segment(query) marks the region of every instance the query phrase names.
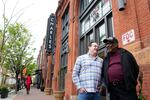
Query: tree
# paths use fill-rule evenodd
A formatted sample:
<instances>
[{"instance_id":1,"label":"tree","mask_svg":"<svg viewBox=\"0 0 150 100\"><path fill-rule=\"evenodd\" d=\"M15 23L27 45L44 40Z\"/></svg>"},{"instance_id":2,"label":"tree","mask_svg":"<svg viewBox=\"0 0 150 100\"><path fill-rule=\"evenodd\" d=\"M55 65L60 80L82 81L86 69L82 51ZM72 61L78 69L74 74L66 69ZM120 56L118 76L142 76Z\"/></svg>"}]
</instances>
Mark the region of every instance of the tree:
<instances>
[{"instance_id":1,"label":"tree","mask_svg":"<svg viewBox=\"0 0 150 100\"><path fill-rule=\"evenodd\" d=\"M18 5L18 1L20 0L17 1L12 10L11 14L9 18L7 17L6 13L7 7L6 9L7 0L1 0L3 7L3 11L2 20L1 22L3 23L0 23L0 68L3 68L3 64L5 60L5 53L6 49L5 45L7 41L9 36L8 29L9 25L12 24L12 19L14 22L13 24L16 23L23 14L25 9L30 7L28 6L24 7L19 9L18 8L16 12L16 9Z\"/></svg>"},{"instance_id":2,"label":"tree","mask_svg":"<svg viewBox=\"0 0 150 100\"><path fill-rule=\"evenodd\" d=\"M30 64L32 62L33 58L32 53L36 50L29 46L30 44L31 46L31 35L27 29L23 24L17 22L17 21L23 13L23 10L28 7L26 7L21 9L17 12L15 14L15 9L17 6L17 1L16 4L13 9L11 15L9 19L8 20L5 13L6 11L6 6L7 0L2 0L3 6L3 20L2 18L3 25L0 25L1 26L0 29L0 68L2 69L2 73L5 74L7 74L8 71L12 72L12 74L16 72L16 70L20 70L22 65ZM12 19L14 19L14 17L17 17L15 21L12 24ZM5 83L5 77L3 77L3 79L2 83Z\"/></svg>"},{"instance_id":3,"label":"tree","mask_svg":"<svg viewBox=\"0 0 150 100\"><path fill-rule=\"evenodd\" d=\"M7 29L11 21L17 14L14 14L14 11L17 6L16 4L14 8L13 9L13 10L11 14L11 16L8 20L6 17L6 13L5 15L6 11L6 6L7 0L3 1L5 0L2 0L3 6L3 14L2 19L3 17L2 21L3 19L3 24L0 30L1 30L0 35L1 33L0 37L1 35L0 49L0 66L1 68L5 59L4 55L3 57L4 54L3 53L5 50L5 44L7 40Z\"/></svg>"},{"instance_id":4,"label":"tree","mask_svg":"<svg viewBox=\"0 0 150 100\"><path fill-rule=\"evenodd\" d=\"M31 39L32 35L29 32L25 27L25 26L20 23L14 23L16 24L12 24L8 27L9 37L9 38L6 45L7 47L7 56L8 62L12 62L12 64L16 66L25 65L29 63L29 61L32 61L33 59L32 52L33 54L34 49L32 49L31 44L32 46ZM13 70L12 71L13 73Z\"/></svg>"},{"instance_id":5,"label":"tree","mask_svg":"<svg viewBox=\"0 0 150 100\"><path fill-rule=\"evenodd\" d=\"M31 35L27 29L26 30L25 26L20 23L16 23L14 24L10 24L8 28L8 32L7 37L8 37L7 41L4 46L7 49L4 49L3 54L4 57L5 55L5 59L3 63L3 72L6 73L7 73L8 69L11 72L16 74L16 71L20 70L20 71L22 70L21 66L23 65L27 66L25 65L31 65L29 64L33 63L33 58L32 53L33 53L35 49L31 47L32 45L31 39ZM5 81L2 82L5 83Z\"/></svg>"}]
</instances>

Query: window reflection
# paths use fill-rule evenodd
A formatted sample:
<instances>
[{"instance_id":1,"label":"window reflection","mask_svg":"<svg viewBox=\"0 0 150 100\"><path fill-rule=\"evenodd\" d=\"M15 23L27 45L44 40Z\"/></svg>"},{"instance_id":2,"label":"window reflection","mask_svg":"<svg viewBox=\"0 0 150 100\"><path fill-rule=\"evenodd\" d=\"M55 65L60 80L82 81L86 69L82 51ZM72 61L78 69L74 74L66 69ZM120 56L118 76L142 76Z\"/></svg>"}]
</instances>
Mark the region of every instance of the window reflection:
<instances>
[{"instance_id":1,"label":"window reflection","mask_svg":"<svg viewBox=\"0 0 150 100\"><path fill-rule=\"evenodd\" d=\"M103 15L105 15L109 10L110 12L111 7L111 3L110 0L102 0L102 7Z\"/></svg>"},{"instance_id":2,"label":"window reflection","mask_svg":"<svg viewBox=\"0 0 150 100\"><path fill-rule=\"evenodd\" d=\"M81 35L85 33L83 32L85 32L91 27L101 18L104 16L105 16L105 14L109 12L111 9L111 4L110 0L103 0L99 2L92 10L88 16L87 14L87 17L82 20L81 25Z\"/></svg>"},{"instance_id":3,"label":"window reflection","mask_svg":"<svg viewBox=\"0 0 150 100\"><path fill-rule=\"evenodd\" d=\"M85 52L85 44L84 39L83 37L80 41L80 55L84 54Z\"/></svg>"},{"instance_id":4,"label":"window reflection","mask_svg":"<svg viewBox=\"0 0 150 100\"><path fill-rule=\"evenodd\" d=\"M84 28L85 26L84 30L85 28L84 32L88 30L90 26L90 17L88 17L85 21L85 22Z\"/></svg>"},{"instance_id":5,"label":"window reflection","mask_svg":"<svg viewBox=\"0 0 150 100\"><path fill-rule=\"evenodd\" d=\"M91 20L91 26L99 19L102 17L102 2L100 2L92 11L90 15L91 18L90 22Z\"/></svg>"},{"instance_id":6,"label":"window reflection","mask_svg":"<svg viewBox=\"0 0 150 100\"><path fill-rule=\"evenodd\" d=\"M102 42L106 37L105 24L102 24L98 29L99 39L99 43L100 45L104 42Z\"/></svg>"},{"instance_id":7,"label":"window reflection","mask_svg":"<svg viewBox=\"0 0 150 100\"><path fill-rule=\"evenodd\" d=\"M81 3L80 9L80 13L81 13L85 10L92 0L79 0L81 1L80 5Z\"/></svg>"},{"instance_id":8,"label":"window reflection","mask_svg":"<svg viewBox=\"0 0 150 100\"><path fill-rule=\"evenodd\" d=\"M94 35L92 31L91 32L87 34L87 36L86 43L87 43L86 47L88 47L89 42L93 40L94 40ZM86 53L88 50L89 49L86 49Z\"/></svg>"}]
</instances>

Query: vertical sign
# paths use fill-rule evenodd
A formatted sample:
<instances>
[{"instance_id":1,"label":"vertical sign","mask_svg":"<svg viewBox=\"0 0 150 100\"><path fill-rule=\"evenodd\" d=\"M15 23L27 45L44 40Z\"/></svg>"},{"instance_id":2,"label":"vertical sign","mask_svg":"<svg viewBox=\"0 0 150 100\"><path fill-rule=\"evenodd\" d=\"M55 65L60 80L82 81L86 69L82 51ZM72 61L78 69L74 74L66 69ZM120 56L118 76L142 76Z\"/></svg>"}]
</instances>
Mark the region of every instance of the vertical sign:
<instances>
[{"instance_id":1,"label":"vertical sign","mask_svg":"<svg viewBox=\"0 0 150 100\"><path fill-rule=\"evenodd\" d=\"M54 48L54 35L56 31L56 18L54 14L51 14L49 18L48 17L47 27L46 40L46 47L45 45L46 49L47 54L48 53L52 53Z\"/></svg>"}]
</instances>

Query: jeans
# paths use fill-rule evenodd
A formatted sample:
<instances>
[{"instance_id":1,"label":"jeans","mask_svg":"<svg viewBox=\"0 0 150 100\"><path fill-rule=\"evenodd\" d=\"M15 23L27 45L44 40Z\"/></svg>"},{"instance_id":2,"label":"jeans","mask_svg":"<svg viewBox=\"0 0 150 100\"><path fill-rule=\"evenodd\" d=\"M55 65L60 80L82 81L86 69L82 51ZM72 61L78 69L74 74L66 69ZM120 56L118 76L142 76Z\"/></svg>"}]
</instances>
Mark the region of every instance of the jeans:
<instances>
[{"instance_id":1,"label":"jeans","mask_svg":"<svg viewBox=\"0 0 150 100\"><path fill-rule=\"evenodd\" d=\"M83 93L79 93L78 96L78 100L101 100L101 97L99 92L94 93L90 93L86 92L88 93L85 92Z\"/></svg>"}]
</instances>

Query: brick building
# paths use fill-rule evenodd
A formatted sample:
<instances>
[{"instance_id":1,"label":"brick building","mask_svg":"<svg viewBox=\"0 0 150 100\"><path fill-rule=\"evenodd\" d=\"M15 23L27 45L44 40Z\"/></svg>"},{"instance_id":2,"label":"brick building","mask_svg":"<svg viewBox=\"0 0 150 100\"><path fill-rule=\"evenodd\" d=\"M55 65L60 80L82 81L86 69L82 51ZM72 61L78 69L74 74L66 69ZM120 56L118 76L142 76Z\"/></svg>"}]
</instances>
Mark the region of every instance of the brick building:
<instances>
[{"instance_id":1,"label":"brick building","mask_svg":"<svg viewBox=\"0 0 150 100\"><path fill-rule=\"evenodd\" d=\"M99 56L103 58L106 54L106 49L102 41L105 37L114 36L119 40L119 46L127 49L133 53L140 67L140 70L143 74L143 89L142 91L147 100L150 100L150 61L150 27L150 0L59 0L57 9L55 14L57 21L57 27L55 37L56 41L55 44L56 46L53 61L54 59L54 68L52 82L51 80L52 85L51 87L53 91L65 91L65 97L68 100L73 100L76 96L76 89L72 82L72 71L77 56L78 56L87 52L87 45L90 40L96 40L100 45Z\"/></svg>"}]
</instances>

